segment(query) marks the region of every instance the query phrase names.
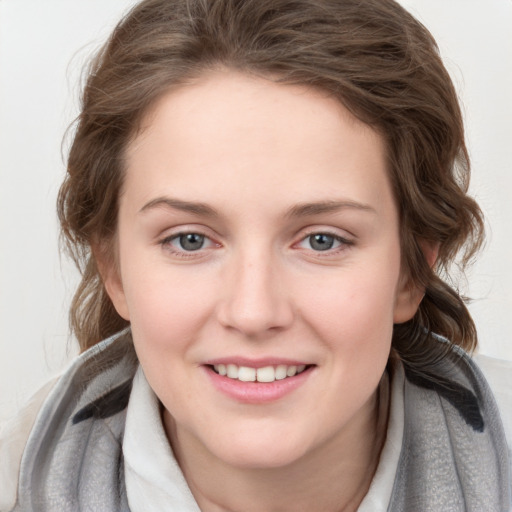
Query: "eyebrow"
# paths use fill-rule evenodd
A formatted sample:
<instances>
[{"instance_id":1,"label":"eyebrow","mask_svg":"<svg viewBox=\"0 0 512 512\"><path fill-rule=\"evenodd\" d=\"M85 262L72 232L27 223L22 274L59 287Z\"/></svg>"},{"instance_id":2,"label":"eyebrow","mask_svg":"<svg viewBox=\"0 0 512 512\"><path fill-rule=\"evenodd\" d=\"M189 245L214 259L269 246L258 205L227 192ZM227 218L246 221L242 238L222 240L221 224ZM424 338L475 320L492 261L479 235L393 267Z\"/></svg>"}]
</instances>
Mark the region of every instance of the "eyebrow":
<instances>
[{"instance_id":1,"label":"eyebrow","mask_svg":"<svg viewBox=\"0 0 512 512\"><path fill-rule=\"evenodd\" d=\"M295 205L288 210L285 216L289 218L305 217L328 213L335 213L342 210L349 209L353 209L376 214L376 210L369 205L349 200L338 201L336 200L302 203ZM205 203L186 201L174 198L166 197L159 197L150 201L143 206L139 212L142 213L152 209L164 207L175 209L200 216L216 218L220 216L218 211Z\"/></svg>"},{"instance_id":2,"label":"eyebrow","mask_svg":"<svg viewBox=\"0 0 512 512\"><path fill-rule=\"evenodd\" d=\"M338 200L328 200L324 201L307 203L301 203L294 206L288 210L286 216L293 218L298 217L311 216L328 213L335 213L342 210L349 209L354 209L375 214L377 213L375 209L369 205L350 200L336 201Z\"/></svg>"},{"instance_id":3,"label":"eyebrow","mask_svg":"<svg viewBox=\"0 0 512 512\"><path fill-rule=\"evenodd\" d=\"M198 202L185 201L178 199L166 197L159 197L152 200L143 206L139 212L142 213L155 208L166 207L205 217L219 217L218 211L206 204Z\"/></svg>"}]
</instances>

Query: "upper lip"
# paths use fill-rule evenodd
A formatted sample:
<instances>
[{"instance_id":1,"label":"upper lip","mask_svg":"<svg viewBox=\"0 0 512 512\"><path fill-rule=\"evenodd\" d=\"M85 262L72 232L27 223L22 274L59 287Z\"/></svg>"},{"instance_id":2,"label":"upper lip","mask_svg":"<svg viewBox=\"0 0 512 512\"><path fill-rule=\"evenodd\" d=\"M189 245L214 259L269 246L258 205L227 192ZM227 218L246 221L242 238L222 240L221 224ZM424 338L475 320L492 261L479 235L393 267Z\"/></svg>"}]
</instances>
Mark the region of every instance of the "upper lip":
<instances>
[{"instance_id":1,"label":"upper lip","mask_svg":"<svg viewBox=\"0 0 512 512\"><path fill-rule=\"evenodd\" d=\"M236 356L230 356L228 357L220 357L206 361L202 364L212 366L222 364L226 365L233 364L239 366L254 368L260 368L268 366L276 366L283 365L290 366L311 365L310 362L293 359L277 357L251 358Z\"/></svg>"}]
</instances>

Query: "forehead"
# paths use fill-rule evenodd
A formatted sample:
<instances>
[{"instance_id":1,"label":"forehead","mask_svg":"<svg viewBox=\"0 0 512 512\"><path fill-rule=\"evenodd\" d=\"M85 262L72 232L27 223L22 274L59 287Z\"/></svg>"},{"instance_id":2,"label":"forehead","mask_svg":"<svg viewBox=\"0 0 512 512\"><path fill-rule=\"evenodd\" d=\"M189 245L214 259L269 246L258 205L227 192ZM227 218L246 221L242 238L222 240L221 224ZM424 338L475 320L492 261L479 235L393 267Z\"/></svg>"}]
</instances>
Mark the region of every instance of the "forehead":
<instances>
[{"instance_id":1,"label":"forehead","mask_svg":"<svg viewBox=\"0 0 512 512\"><path fill-rule=\"evenodd\" d=\"M382 191L389 190L384 142L379 134L355 118L340 102L323 92L300 86L283 85L267 80L233 72L220 72L207 75L193 84L168 93L157 102L143 120L141 132L130 144L127 150L127 172L125 187L130 199L140 203L168 193L174 196L178 193L185 200L207 200L227 206L243 193L258 194L266 208L285 199L291 204L309 201L347 199L376 205L390 198Z\"/></svg>"}]
</instances>

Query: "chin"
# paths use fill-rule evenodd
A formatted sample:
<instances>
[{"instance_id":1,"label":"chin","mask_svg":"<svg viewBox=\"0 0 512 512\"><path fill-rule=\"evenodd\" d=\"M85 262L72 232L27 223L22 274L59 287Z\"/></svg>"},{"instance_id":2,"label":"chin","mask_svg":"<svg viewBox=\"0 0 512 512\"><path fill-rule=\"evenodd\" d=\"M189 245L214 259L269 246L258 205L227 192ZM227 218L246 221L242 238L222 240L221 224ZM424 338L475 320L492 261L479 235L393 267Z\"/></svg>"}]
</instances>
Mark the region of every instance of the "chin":
<instances>
[{"instance_id":1,"label":"chin","mask_svg":"<svg viewBox=\"0 0 512 512\"><path fill-rule=\"evenodd\" d=\"M305 455L306 449L306 443L301 443L294 439L281 433L277 437L275 434L267 436L260 432L259 434L252 434L241 436L227 436L225 443L216 442L212 451L219 458L223 460L226 464L242 469L264 469L281 468L290 465L299 460Z\"/></svg>"}]
</instances>

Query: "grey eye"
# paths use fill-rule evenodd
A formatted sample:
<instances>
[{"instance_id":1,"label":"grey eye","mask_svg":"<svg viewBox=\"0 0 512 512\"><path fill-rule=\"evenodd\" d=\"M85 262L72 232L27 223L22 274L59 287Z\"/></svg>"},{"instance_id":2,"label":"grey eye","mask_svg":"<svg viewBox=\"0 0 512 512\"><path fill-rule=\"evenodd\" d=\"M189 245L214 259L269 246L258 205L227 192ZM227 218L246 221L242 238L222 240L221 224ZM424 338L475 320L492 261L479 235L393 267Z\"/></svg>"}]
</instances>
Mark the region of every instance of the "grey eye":
<instances>
[{"instance_id":1,"label":"grey eye","mask_svg":"<svg viewBox=\"0 0 512 512\"><path fill-rule=\"evenodd\" d=\"M195 251L199 250L204 247L205 240L205 236L195 233L186 233L188 234L183 234L178 237L179 244L182 249L186 251Z\"/></svg>"},{"instance_id":2,"label":"grey eye","mask_svg":"<svg viewBox=\"0 0 512 512\"><path fill-rule=\"evenodd\" d=\"M321 233L310 235L308 238L309 243L311 248L316 251L325 251L333 248L336 240L334 236Z\"/></svg>"}]
</instances>

